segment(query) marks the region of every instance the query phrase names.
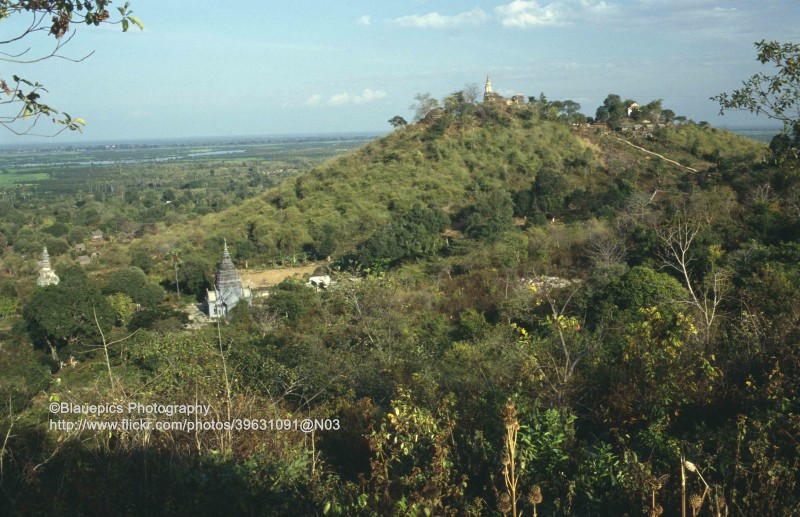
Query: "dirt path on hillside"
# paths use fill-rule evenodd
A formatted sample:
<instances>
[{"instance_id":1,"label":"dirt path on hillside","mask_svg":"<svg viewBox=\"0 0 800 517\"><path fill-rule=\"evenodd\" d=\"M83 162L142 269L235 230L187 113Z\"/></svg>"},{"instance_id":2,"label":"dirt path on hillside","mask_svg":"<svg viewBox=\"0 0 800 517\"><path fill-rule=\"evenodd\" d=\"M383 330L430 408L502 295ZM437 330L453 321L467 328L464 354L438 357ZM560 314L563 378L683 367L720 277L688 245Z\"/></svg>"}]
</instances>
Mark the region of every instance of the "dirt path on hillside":
<instances>
[{"instance_id":1,"label":"dirt path on hillside","mask_svg":"<svg viewBox=\"0 0 800 517\"><path fill-rule=\"evenodd\" d=\"M316 263L301 267L290 267L277 269L261 270L254 270L238 269L242 281L245 286L251 286L254 288L261 288L270 287L278 284L287 278L294 277L301 277L306 274L312 274L317 267Z\"/></svg>"},{"instance_id":2,"label":"dirt path on hillside","mask_svg":"<svg viewBox=\"0 0 800 517\"><path fill-rule=\"evenodd\" d=\"M673 160L667 158L662 155L656 153L643 148L621 138L615 136L614 138L644 152L654 156L657 156L665 161L675 165L679 167L693 172L698 173L699 171L695 169L681 164Z\"/></svg>"}]
</instances>

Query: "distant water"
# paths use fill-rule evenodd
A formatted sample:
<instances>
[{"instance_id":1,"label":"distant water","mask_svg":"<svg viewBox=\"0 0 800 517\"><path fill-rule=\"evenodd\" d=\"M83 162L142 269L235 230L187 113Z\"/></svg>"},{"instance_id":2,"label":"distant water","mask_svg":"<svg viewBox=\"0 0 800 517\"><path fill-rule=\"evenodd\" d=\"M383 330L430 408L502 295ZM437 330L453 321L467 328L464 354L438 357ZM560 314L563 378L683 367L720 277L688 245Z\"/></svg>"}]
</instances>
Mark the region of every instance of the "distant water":
<instances>
[{"instance_id":1,"label":"distant water","mask_svg":"<svg viewBox=\"0 0 800 517\"><path fill-rule=\"evenodd\" d=\"M43 162L25 163L14 165L14 167L21 168L47 167L73 165L82 166L114 165L117 164L135 164L155 162L163 162L188 158L221 155L239 153L244 153L246 150L222 150L218 151L214 151L190 153L184 155L168 156L138 159L106 160L63 162Z\"/></svg>"},{"instance_id":2,"label":"distant water","mask_svg":"<svg viewBox=\"0 0 800 517\"><path fill-rule=\"evenodd\" d=\"M751 139L768 143L771 141L773 137L780 133L780 128L723 128L729 131L747 137Z\"/></svg>"},{"instance_id":3,"label":"distant water","mask_svg":"<svg viewBox=\"0 0 800 517\"><path fill-rule=\"evenodd\" d=\"M274 135L183 137L142 139L96 140L60 142L46 141L29 142L15 141L11 143L0 143L0 151L26 150L73 151L107 147L126 148L130 149L156 147L232 146L247 144L272 144L325 141L373 140L382 136L387 132L338 132L336 133L318 133Z\"/></svg>"}]
</instances>

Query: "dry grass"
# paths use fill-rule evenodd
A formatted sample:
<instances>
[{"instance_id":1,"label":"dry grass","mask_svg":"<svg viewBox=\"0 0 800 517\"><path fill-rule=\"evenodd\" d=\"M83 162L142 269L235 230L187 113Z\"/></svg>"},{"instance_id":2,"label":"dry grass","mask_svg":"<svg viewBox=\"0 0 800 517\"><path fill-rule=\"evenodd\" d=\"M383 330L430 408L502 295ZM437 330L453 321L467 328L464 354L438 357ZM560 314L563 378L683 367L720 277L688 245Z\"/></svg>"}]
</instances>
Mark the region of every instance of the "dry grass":
<instances>
[{"instance_id":1,"label":"dry grass","mask_svg":"<svg viewBox=\"0 0 800 517\"><path fill-rule=\"evenodd\" d=\"M301 278L306 274L311 275L318 268L317 264L313 263L306 266L263 270L250 269L238 269L240 276L244 285L249 285L256 289L270 287L280 283L287 278L296 277Z\"/></svg>"}]
</instances>

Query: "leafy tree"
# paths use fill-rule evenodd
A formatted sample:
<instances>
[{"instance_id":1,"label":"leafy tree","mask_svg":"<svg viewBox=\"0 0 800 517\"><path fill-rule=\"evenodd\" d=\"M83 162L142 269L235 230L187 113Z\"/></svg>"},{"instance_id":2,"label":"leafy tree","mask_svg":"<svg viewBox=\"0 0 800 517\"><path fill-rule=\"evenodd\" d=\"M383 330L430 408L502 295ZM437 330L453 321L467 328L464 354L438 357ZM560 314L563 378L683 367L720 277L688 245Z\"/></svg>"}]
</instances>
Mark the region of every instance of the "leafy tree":
<instances>
[{"instance_id":1,"label":"leafy tree","mask_svg":"<svg viewBox=\"0 0 800 517\"><path fill-rule=\"evenodd\" d=\"M546 215L554 216L559 214L563 208L567 184L565 179L562 175L547 169L542 169L537 175L532 188L533 200L535 208Z\"/></svg>"},{"instance_id":2,"label":"leafy tree","mask_svg":"<svg viewBox=\"0 0 800 517\"><path fill-rule=\"evenodd\" d=\"M435 413L418 406L407 389L398 388L398 396L389 404L392 409L378 431L374 431L369 438L369 445L374 457L370 461L371 472L368 481L369 492L360 496L346 514L357 514L369 509L375 514L386 515L408 514L413 515L433 515L433 508L441 507L444 515L456 514L456 504L463 495L463 485L459 482L452 458L454 454L452 442L455 424L455 420L450 418L453 404L452 397L443 400ZM397 492L395 497L384 497L391 491Z\"/></svg>"},{"instance_id":3,"label":"leafy tree","mask_svg":"<svg viewBox=\"0 0 800 517\"><path fill-rule=\"evenodd\" d=\"M460 118L471 113L474 107L475 101L477 98L477 92L465 90L455 91L449 96L444 99L444 109L455 117Z\"/></svg>"},{"instance_id":4,"label":"leafy tree","mask_svg":"<svg viewBox=\"0 0 800 517\"><path fill-rule=\"evenodd\" d=\"M402 117L398 115L397 115L388 120L389 124L393 126L391 127L398 128L403 127L407 125L407 121Z\"/></svg>"},{"instance_id":5,"label":"leafy tree","mask_svg":"<svg viewBox=\"0 0 800 517\"><path fill-rule=\"evenodd\" d=\"M609 94L604 101L602 106L598 107L595 118L598 122L606 122L613 127L617 126L622 119L627 115L627 107L629 104L623 103L620 96L615 94Z\"/></svg>"},{"instance_id":6,"label":"leafy tree","mask_svg":"<svg viewBox=\"0 0 800 517\"><path fill-rule=\"evenodd\" d=\"M130 262L131 266L137 267L146 273L149 273L155 265L154 253L153 251L143 247L138 246L136 247L132 247L130 252L131 258Z\"/></svg>"},{"instance_id":7,"label":"leafy tree","mask_svg":"<svg viewBox=\"0 0 800 517\"><path fill-rule=\"evenodd\" d=\"M183 261L179 270L178 279L183 287L184 293L194 295L199 299L203 298L207 289L212 286L212 280L209 274L211 267L206 261L195 258L188 258Z\"/></svg>"},{"instance_id":8,"label":"leafy tree","mask_svg":"<svg viewBox=\"0 0 800 517\"><path fill-rule=\"evenodd\" d=\"M42 228L42 232L47 233L55 237L62 237L66 236L69 232L69 227L62 222L56 222L49 226Z\"/></svg>"},{"instance_id":9,"label":"leafy tree","mask_svg":"<svg viewBox=\"0 0 800 517\"><path fill-rule=\"evenodd\" d=\"M675 278L667 274L642 266L634 266L618 279L611 283L605 292L607 302L610 302L614 310L622 311L626 318L630 318L642 308L646 307L659 306L663 317L670 321L674 321L676 303L688 300L688 293ZM610 311L606 316L610 318L612 315ZM617 319L621 319L618 314Z\"/></svg>"},{"instance_id":10,"label":"leafy tree","mask_svg":"<svg viewBox=\"0 0 800 517\"><path fill-rule=\"evenodd\" d=\"M44 237L42 234L29 228L21 228L17 233L13 242L16 253L33 257L41 253Z\"/></svg>"},{"instance_id":11,"label":"leafy tree","mask_svg":"<svg viewBox=\"0 0 800 517\"><path fill-rule=\"evenodd\" d=\"M515 213L520 216L536 216L540 219L544 217L553 217L559 215L563 209L565 200L567 184L564 176L549 169L542 169L538 174L531 188L516 192L514 196Z\"/></svg>"},{"instance_id":12,"label":"leafy tree","mask_svg":"<svg viewBox=\"0 0 800 517\"><path fill-rule=\"evenodd\" d=\"M0 318L7 318L15 314L19 303L19 299L10 297L0 294Z\"/></svg>"},{"instance_id":13,"label":"leafy tree","mask_svg":"<svg viewBox=\"0 0 800 517\"><path fill-rule=\"evenodd\" d=\"M176 200L176 196L174 190L168 188L163 191L162 196L162 201L169 202L173 202Z\"/></svg>"},{"instance_id":14,"label":"leafy tree","mask_svg":"<svg viewBox=\"0 0 800 517\"><path fill-rule=\"evenodd\" d=\"M126 204L131 204L138 203L140 199L140 195L139 191L132 189L126 189L123 195L123 198Z\"/></svg>"},{"instance_id":15,"label":"leafy tree","mask_svg":"<svg viewBox=\"0 0 800 517\"><path fill-rule=\"evenodd\" d=\"M720 115L727 110L743 110L783 122L784 126L782 134L773 138L770 147L779 164L787 160L793 166L800 157L800 65L800 44L763 40L756 43L758 61L763 65L771 65L775 68L773 74L759 73L744 81L742 87L730 93L722 93L710 99L720 102Z\"/></svg>"},{"instance_id":16,"label":"leafy tree","mask_svg":"<svg viewBox=\"0 0 800 517\"><path fill-rule=\"evenodd\" d=\"M577 113L582 109L580 104L574 101L568 99L568 100L563 101L561 111L570 119Z\"/></svg>"},{"instance_id":17,"label":"leafy tree","mask_svg":"<svg viewBox=\"0 0 800 517\"><path fill-rule=\"evenodd\" d=\"M130 267L114 271L103 288L103 293L107 294L122 293L130 297L132 301L145 307L152 307L162 302L166 294L163 288L155 284L148 282L145 273L140 269L136 267Z\"/></svg>"},{"instance_id":18,"label":"leafy tree","mask_svg":"<svg viewBox=\"0 0 800 517\"><path fill-rule=\"evenodd\" d=\"M81 243L89 237L89 230L84 226L74 226L69 232L67 239L69 243L76 244Z\"/></svg>"},{"instance_id":19,"label":"leafy tree","mask_svg":"<svg viewBox=\"0 0 800 517\"><path fill-rule=\"evenodd\" d=\"M786 129L790 131L797 137L800 132L800 44L763 40L756 43L758 61L764 65L770 64L776 69L773 74L759 73L744 81L742 87L730 93L721 93L711 99L719 102L721 115L727 110L743 110L783 122Z\"/></svg>"},{"instance_id":20,"label":"leafy tree","mask_svg":"<svg viewBox=\"0 0 800 517\"><path fill-rule=\"evenodd\" d=\"M319 235L315 240L316 242L314 252L317 257L323 259L332 255L336 250L337 246L336 227L331 223L329 222L324 224Z\"/></svg>"},{"instance_id":21,"label":"leafy tree","mask_svg":"<svg viewBox=\"0 0 800 517\"><path fill-rule=\"evenodd\" d=\"M53 361L58 361L57 349L78 342L93 346L99 339L98 324L105 333L116 320L116 312L94 283L78 265L71 265L57 271L61 280L59 284L36 290L23 309L23 317L30 335L35 344L48 346Z\"/></svg>"},{"instance_id":22,"label":"leafy tree","mask_svg":"<svg viewBox=\"0 0 800 517\"><path fill-rule=\"evenodd\" d=\"M76 224L88 227L95 227L100 223L101 219L100 210L102 209L100 203L95 203L92 205L85 205L76 215Z\"/></svg>"},{"instance_id":23,"label":"leafy tree","mask_svg":"<svg viewBox=\"0 0 800 517\"><path fill-rule=\"evenodd\" d=\"M149 328L158 330L163 333L177 331L189 321L186 313L163 306L159 306L134 313L128 325L128 331L134 331L141 328Z\"/></svg>"},{"instance_id":24,"label":"leafy tree","mask_svg":"<svg viewBox=\"0 0 800 517\"><path fill-rule=\"evenodd\" d=\"M388 225L382 228L361 244L357 254L360 261L367 265L373 265L376 261L385 260L391 263L408 258L412 258L436 252L442 243L440 234L450 223L449 219L445 213L436 208L427 208L417 205Z\"/></svg>"},{"instance_id":25,"label":"leafy tree","mask_svg":"<svg viewBox=\"0 0 800 517\"><path fill-rule=\"evenodd\" d=\"M38 1L5 1L0 4L0 21L30 15L31 21L22 25L18 33L4 36L1 45L0 61L21 65L34 63L56 57L80 62L91 54L78 59L68 58L61 53L63 47L69 43L75 33L69 33L71 24L78 23L93 26L110 23L120 23L123 31L127 31L131 22L143 30L143 23L129 11L129 2L117 8L121 17L116 21L111 21L111 14L107 8L111 4L111 0L42 0ZM81 130L86 121L60 112L42 100L42 94L47 91L43 85L15 74L10 77L0 75L0 89L7 99L0 101L0 125L16 134L30 134L40 117L50 118L53 123L62 126L58 133L67 130ZM54 48L44 55L28 55L27 39L44 32L55 39Z\"/></svg>"},{"instance_id":26,"label":"leafy tree","mask_svg":"<svg viewBox=\"0 0 800 517\"><path fill-rule=\"evenodd\" d=\"M44 239L44 243L47 248L50 255L55 256L63 254L69 251L70 247L66 239L60 238L56 238L48 237Z\"/></svg>"},{"instance_id":27,"label":"leafy tree","mask_svg":"<svg viewBox=\"0 0 800 517\"><path fill-rule=\"evenodd\" d=\"M121 292L119 292L106 296L107 300L114 310L117 316L117 321L123 326L127 326L134 314L136 306L130 296Z\"/></svg>"},{"instance_id":28,"label":"leafy tree","mask_svg":"<svg viewBox=\"0 0 800 517\"><path fill-rule=\"evenodd\" d=\"M654 418L662 418L669 414L673 414L678 407L696 400L703 400L711 390L711 385L721 372L712 364L713 356L707 358L693 337L698 332L689 318L679 312L671 323L663 317L657 307L644 307L639 310L639 318L629 326L626 336L627 343L622 352L621 376L625 385L619 389L627 390L629 408L617 407L621 416L631 409L633 415L641 414Z\"/></svg>"},{"instance_id":29,"label":"leafy tree","mask_svg":"<svg viewBox=\"0 0 800 517\"><path fill-rule=\"evenodd\" d=\"M512 198L508 193L502 190L495 189L481 195L476 204L468 209L468 214L465 219L465 233L471 237L491 241L495 241L503 231L511 227L513 221L514 205Z\"/></svg>"},{"instance_id":30,"label":"leafy tree","mask_svg":"<svg viewBox=\"0 0 800 517\"><path fill-rule=\"evenodd\" d=\"M286 319L291 322L296 322L310 310L316 299L316 293L302 282L294 279L286 279L277 286L275 290L268 299L268 305L271 311Z\"/></svg>"}]
</instances>

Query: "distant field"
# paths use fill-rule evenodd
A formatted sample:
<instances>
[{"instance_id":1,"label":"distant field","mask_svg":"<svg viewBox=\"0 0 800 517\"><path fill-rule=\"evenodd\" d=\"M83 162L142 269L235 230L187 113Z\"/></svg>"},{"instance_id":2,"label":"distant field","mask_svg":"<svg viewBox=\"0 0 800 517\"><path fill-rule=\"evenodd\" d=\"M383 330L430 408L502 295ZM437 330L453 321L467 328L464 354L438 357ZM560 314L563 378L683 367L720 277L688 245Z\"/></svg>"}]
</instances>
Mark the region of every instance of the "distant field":
<instances>
[{"instance_id":1,"label":"distant field","mask_svg":"<svg viewBox=\"0 0 800 517\"><path fill-rule=\"evenodd\" d=\"M0 168L0 188L4 188L16 185L23 185L35 183L48 179L48 174L41 172L27 172L29 173L14 171L7 171Z\"/></svg>"},{"instance_id":2,"label":"distant field","mask_svg":"<svg viewBox=\"0 0 800 517\"><path fill-rule=\"evenodd\" d=\"M129 175L155 177L161 172L170 173L175 170L165 169L159 165L174 164L183 170L225 168L234 164L251 167L260 162L270 169L280 168L302 170L359 147L374 138L370 136L322 136L318 137L291 137L272 139L213 142L135 144L71 146L48 148L4 149L0 156L0 188L37 184L45 191L58 191L71 190L89 182L118 180ZM73 182L73 187L66 186Z\"/></svg>"},{"instance_id":3,"label":"distant field","mask_svg":"<svg viewBox=\"0 0 800 517\"><path fill-rule=\"evenodd\" d=\"M154 144L143 145L127 144L116 146L88 146L84 148L22 149L4 151L0 157L0 169L62 166L67 165L93 166L171 161L184 161L216 159L220 160L250 158L281 159L325 157L360 146L372 139L372 137L336 137L328 138L320 138L289 139L255 142L245 141L193 146L169 144L160 145Z\"/></svg>"}]
</instances>

